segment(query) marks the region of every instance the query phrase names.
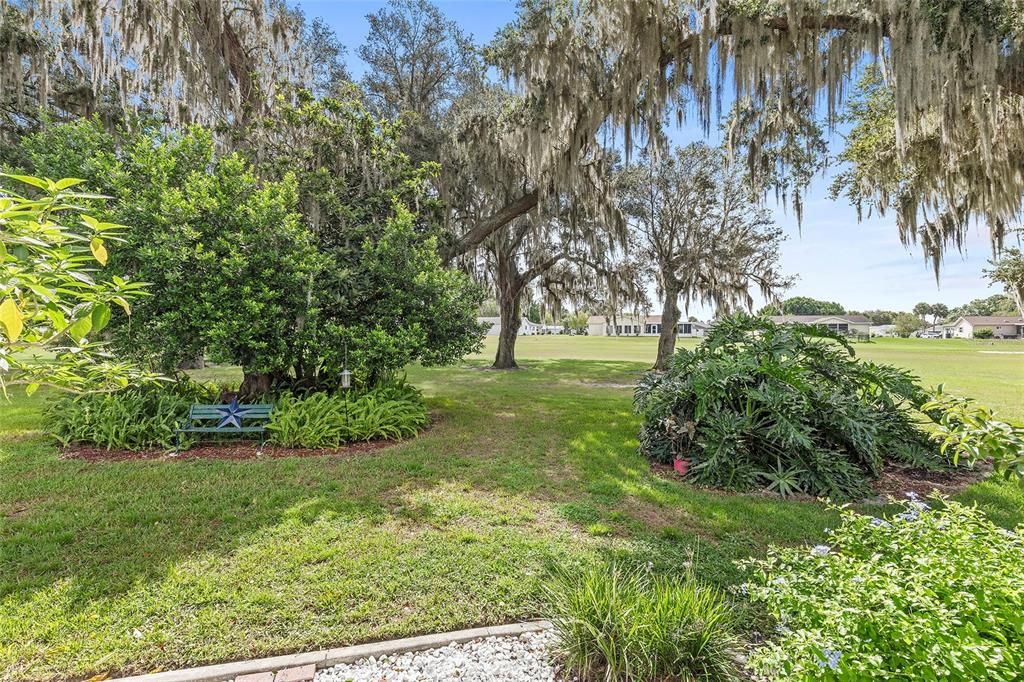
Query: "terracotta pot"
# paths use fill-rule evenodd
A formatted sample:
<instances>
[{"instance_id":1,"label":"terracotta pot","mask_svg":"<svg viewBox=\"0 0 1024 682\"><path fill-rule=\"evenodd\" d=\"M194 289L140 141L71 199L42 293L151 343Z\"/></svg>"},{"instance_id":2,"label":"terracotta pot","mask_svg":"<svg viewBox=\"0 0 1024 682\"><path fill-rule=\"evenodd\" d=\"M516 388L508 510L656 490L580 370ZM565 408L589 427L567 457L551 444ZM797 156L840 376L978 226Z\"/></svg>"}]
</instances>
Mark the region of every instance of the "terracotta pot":
<instances>
[{"instance_id":1,"label":"terracotta pot","mask_svg":"<svg viewBox=\"0 0 1024 682\"><path fill-rule=\"evenodd\" d=\"M686 459L676 458L674 461L674 471L681 476L685 476L687 475L690 463L690 460Z\"/></svg>"}]
</instances>

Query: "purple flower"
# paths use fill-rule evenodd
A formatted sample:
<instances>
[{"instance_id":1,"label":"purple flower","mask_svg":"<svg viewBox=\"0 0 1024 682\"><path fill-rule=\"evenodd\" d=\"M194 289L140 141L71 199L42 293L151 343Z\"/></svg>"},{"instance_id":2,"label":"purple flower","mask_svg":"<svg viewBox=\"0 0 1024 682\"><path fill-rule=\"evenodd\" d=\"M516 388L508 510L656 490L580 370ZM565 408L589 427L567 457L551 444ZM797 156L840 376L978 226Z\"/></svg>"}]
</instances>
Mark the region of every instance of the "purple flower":
<instances>
[{"instance_id":1,"label":"purple flower","mask_svg":"<svg viewBox=\"0 0 1024 682\"><path fill-rule=\"evenodd\" d=\"M892 525L887 521L880 518L875 517L871 519L871 525L875 527L889 527Z\"/></svg>"},{"instance_id":2,"label":"purple flower","mask_svg":"<svg viewBox=\"0 0 1024 682\"><path fill-rule=\"evenodd\" d=\"M828 649L824 649L822 652L826 658L817 660L818 667L823 668L827 667L833 670L837 670L842 654L838 651Z\"/></svg>"},{"instance_id":3,"label":"purple flower","mask_svg":"<svg viewBox=\"0 0 1024 682\"><path fill-rule=\"evenodd\" d=\"M905 493L905 497L906 497L911 500L915 501L919 499L918 493L911 491Z\"/></svg>"},{"instance_id":4,"label":"purple flower","mask_svg":"<svg viewBox=\"0 0 1024 682\"><path fill-rule=\"evenodd\" d=\"M812 548L811 553L816 556L824 556L830 553L831 549L828 545L817 545Z\"/></svg>"}]
</instances>

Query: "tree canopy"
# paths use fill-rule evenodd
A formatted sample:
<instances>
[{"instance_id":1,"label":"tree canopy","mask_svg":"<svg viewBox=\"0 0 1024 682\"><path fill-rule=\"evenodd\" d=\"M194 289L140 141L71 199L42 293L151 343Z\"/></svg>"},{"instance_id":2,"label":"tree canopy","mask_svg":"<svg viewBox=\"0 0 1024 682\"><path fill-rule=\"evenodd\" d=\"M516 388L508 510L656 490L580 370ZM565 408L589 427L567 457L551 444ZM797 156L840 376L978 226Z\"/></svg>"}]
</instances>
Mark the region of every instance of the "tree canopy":
<instances>
[{"instance_id":1,"label":"tree canopy","mask_svg":"<svg viewBox=\"0 0 1024 682\"><path fill-rule=\"evenodd\" d=\"M763 0L678 3L671 0L617 0L597 3L572 0L525 0L515 23L506 28L493 48L508 73L517 79L541 119L521 144L533 167L544 168L561 184L572 185L580 157L597 143L596 135L607 124L624 131L627 150L635 137L646 135L651 145L658 142L657 130L671 114L679 121L693 114L706 129L713 123L722 89L731 85L736 98L763 112L754 126L746 159L753 178L775 178L797 168L797 161L781 155L766 164L776 172L762 174L764 150L785 148L794 134L807 140L807 104L823 101L826 124L832 128L850 95L846 82L868 63L877 64L885 85L892 88L892 145L887 149L898 167L912 166L918 175L899 192L896 217L904 243L921 243L938 268L944 249L960 242L972 219L986 222L997 245L1021 211L1020 171L1024 138L1024 14L1015 0ZM889 206L889 174L879 176L860 172L860 195L881 197L877 207ZM929 139L942 142L926 162L917 163L915 154Z\"/></svg>"}]
</instances>

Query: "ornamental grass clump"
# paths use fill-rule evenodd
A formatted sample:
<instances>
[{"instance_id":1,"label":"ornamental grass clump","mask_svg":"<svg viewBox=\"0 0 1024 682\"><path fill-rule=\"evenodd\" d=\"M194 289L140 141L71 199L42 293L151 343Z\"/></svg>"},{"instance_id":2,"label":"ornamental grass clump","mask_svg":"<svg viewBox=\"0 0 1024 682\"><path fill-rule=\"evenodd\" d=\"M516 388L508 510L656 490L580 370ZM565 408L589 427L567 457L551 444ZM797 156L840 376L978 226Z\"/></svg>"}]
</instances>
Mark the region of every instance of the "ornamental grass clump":
<instances>
[{"instance_id":1,"label":"ornamental grass clump","mask_svg":"<svg viewBox=\"0 0 1024 682\"><path fill-rule=\"evenodd\" d=\"M656 462L668 464L677 458L689 460L687 478L698 484L734 490L768 489L786 495L798 492L840 500L863 498L870 493L870 481L878 476L887 460L896 460L924 468L945 468L951 464L914 421L923 416L915 410L929 398L911 374L898 368L858 360L849 341L833 332L809 325L777 325L766 319L738 315L718 321L698 348L678 350L667 372L650 372L636 390L636 408L643 417L640 439L642 453Z\"/></svg>"},{"instance_id":2,"label":"ornamental grass clump","mask_svg":"<svg viewBox=\"0 0 1024 682\"><path fill-rule=\"evenodd\" d=\"M823 543L812 548L770 548L766 558L742 563L752 576L742 590L778 620L775 638L750 656L751 668L770 679L815 680L891 679L896 680L1018 680L1024 677L1024 543L1021 526L1014 532L995 526L979 509L936 499L931 505L912 496L891 519L874 518L842 509L842 523Z\"/></svg>"},{"instance_id":3,"label":"ornamental grass clump","mask_svg":"<svg viewBox=\"0 0 1024 682\"><path fill-rule=\"evenodd\" d=\"M735 651L738 641L731 627L732 615L722 592L701 582L691 574L678 577L656 577L643 570L611 565L588 569L581 574L560 573L547 588L551 617L558 640L558 652L568 670L579 679L630 682L672 680L701 681L736 679Z\"/></svg>"}]
</instances>

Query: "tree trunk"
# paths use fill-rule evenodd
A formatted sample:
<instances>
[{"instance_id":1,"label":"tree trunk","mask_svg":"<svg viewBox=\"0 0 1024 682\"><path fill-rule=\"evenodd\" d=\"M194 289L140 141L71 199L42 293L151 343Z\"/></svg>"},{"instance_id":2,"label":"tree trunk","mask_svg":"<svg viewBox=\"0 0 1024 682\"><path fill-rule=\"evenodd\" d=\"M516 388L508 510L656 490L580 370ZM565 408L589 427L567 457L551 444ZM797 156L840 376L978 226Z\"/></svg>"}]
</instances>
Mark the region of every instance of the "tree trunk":
<instances>
[{"instance_id":1,"label":"tree trunk","mask_svg":"<svg viewBox=\"0 0 1024 682\"><path fill-rule=\"evenodd\" d=\"M675 349L680 313L678 305L678 291L673 288L666 288L664 293L665 297L661 321L661 330L658 343L657 356L654 369L661 371L667 370Z\"/></svg>"},{"instance_id":2,"label":"tree trunk","mask_svg":"<svg viewBox=\"0 0 1024 682\"><path fill-rule=\"evenodd\" d=\"M493 366L494 369L519 369L515 359L515 344L517 339L521 316L520 289L514 286L500 286L499 291L499 304L501 321L497 352Z\"/></svg>"},{"instance_id":3,"label":"tree trunk","mask_svg":"<svg viewBox=\"0 0 1024 682\"><path fill-rule=\"evenodd\" d=\"M238 397L244 399L255 399L268 394L272 392L275 383L280 377L280 373L258 372L253 372L243 369L243 380L238 392Z\"/></svg>"}]
</instances>

